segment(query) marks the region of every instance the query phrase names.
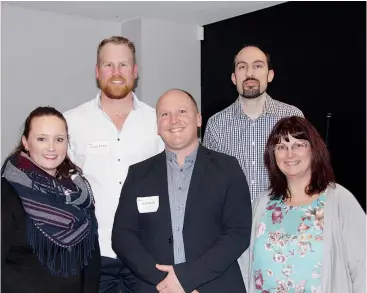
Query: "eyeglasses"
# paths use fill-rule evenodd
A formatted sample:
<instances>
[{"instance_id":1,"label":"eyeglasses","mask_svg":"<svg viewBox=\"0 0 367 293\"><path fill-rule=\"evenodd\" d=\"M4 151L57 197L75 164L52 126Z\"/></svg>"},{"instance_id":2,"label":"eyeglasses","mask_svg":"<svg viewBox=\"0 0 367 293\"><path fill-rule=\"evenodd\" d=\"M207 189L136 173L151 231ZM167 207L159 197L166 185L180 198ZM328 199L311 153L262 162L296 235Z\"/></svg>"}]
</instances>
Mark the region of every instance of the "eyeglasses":
<instances>
[{"instance_id":1,"label":"eyeglasses","mask_svg":"<svg viewBox=\"0 0 367 293\"><path fill-rule=\"evenodd\" d=\"M309 142L297 142L291 145L292 152L298 153L302 152L310 145ZM277 144L276 146L275 144L274 150L279 153L281 153L288 152L289 148L289 147L283 144Z\"/></svg>"}]
</instances>

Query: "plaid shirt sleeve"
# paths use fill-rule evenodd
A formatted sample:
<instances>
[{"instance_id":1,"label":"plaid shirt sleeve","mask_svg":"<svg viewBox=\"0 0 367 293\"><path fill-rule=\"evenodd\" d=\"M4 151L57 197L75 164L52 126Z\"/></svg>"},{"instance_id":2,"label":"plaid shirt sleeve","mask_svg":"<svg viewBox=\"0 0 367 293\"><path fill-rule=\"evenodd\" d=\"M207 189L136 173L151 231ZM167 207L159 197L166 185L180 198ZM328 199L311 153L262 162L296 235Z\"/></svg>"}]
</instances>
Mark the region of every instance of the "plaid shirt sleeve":
<instances>
[{"instance_id":1,"label":"plaid shirt sleeve","mask_svg":"<svg viewBox=\"0 0 367 293\"><path fill-rule=\"evenodd\" d=\"M295 114L295 116L299 116L304 118L304 115L302 111L295 107L294 106L295 110L294 116Z\"/></svg>"},{"instance_id":2,"label":"plaid shirt sleeve","mask_svg":"<svg viewBox=\"0 0 367 293\"><path fill-rule=\"evenodd\" d=\"M206 147L212 150L217 151L218 151L218 136L216 132L216 127L214 127L214 121L212 117L208 120L206 127L204 135L203 144Z\"/></svg>"}]
</instances>

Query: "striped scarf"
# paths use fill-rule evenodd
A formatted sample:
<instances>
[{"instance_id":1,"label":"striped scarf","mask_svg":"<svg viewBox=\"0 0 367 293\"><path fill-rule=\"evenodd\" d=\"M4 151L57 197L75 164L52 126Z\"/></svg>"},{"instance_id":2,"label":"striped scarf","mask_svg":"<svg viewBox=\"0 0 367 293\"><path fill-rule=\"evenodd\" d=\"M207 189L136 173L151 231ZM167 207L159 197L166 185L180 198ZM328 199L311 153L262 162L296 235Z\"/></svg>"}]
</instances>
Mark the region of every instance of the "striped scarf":
<instances>
[{"instance_id":1,"label":"striped scarf","mask_svg":"<svg viewBox=\"0 0 367 293\"><path fill-rule=\"evenodd\" d=\"M78 263L82 268L87 265L92 253L95 249L94 244L98 237L97 232L97 223L94 211L94 200L90 185L84 177L77 175L73 175L69 178L57 178L48 174L37 166L26 157L20 154L15 154L6 160L1 171L1 175L6 178L16 191L21 201L27 216L27 239L42 265L46 262L47 266L53 275L61 275L66 277L70 274L75 276ZM59 263L58 268L55 263Z\"/></svg>"}]
</instances>

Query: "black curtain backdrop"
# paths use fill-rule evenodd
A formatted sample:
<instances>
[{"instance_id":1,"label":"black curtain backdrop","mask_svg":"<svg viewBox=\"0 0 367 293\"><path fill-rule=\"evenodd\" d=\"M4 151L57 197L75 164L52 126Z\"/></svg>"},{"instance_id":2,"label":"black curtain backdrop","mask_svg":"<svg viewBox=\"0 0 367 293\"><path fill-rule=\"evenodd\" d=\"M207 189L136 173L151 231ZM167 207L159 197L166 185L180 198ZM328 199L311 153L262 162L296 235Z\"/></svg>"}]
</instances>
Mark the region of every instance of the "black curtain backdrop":
<instances>
[{"instance_id":1,"label":"black curtain backdrop","mask_svg":"<svg viewBox=\"0 0 367 293\"><path fill-rule=\"evenodd\" d=\"M239 51L244 44L258 44L270 53L275 73L275 77L267 91L273 98L296 106L302 110L306 118L311 121L325 140L327 125L327 113L333 113L330 121L328 145L337 182L349 189L356 197L366 211L366 2L288 2L262 10L204 26L204 39L201 45L201 68L203 131L209 117L233 103L239 94L230 79L234 55Z\"/></svg>"}]
</instances>

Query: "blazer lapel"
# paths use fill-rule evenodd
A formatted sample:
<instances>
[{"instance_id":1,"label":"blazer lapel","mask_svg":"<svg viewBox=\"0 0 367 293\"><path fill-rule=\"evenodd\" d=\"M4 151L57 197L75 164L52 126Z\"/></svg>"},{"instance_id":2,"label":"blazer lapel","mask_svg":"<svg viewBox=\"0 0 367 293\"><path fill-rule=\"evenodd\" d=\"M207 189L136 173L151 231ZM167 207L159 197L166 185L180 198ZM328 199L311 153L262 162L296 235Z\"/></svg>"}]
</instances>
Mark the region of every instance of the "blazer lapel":
<instances>
[{"instance_id":1,"label":"blazer lapel","mask_svg":"<svg viewBox=\"0 0 367 293\"><path fill-rule=\"evenodd\" d=\"M191 179L189 190L188 190L186 206L185 211L185 218L193 203L195 199L197 195L198 197L198 192L200 185L200 184L203 180L203 176L210 160L209 151L208 149L204 147L200 144L198 150L196 159Z\"/></svg>"},{"instance_id":2,"label":"blazer lapel","mask_svg":"<svg viewBox=\"0 0 367 293\"><path fill-rule=\"evenodd\" d=\"M171 219L170 206L168 192L167 166L166 159L165 151L163 151L157 158L154 164L153 177L153 183L152 183L156 190L159 196L159 202L160 208L163 213L162 215L163 219L162 219L168 226L171 231Z\"/></svg>"}]
</instances>

